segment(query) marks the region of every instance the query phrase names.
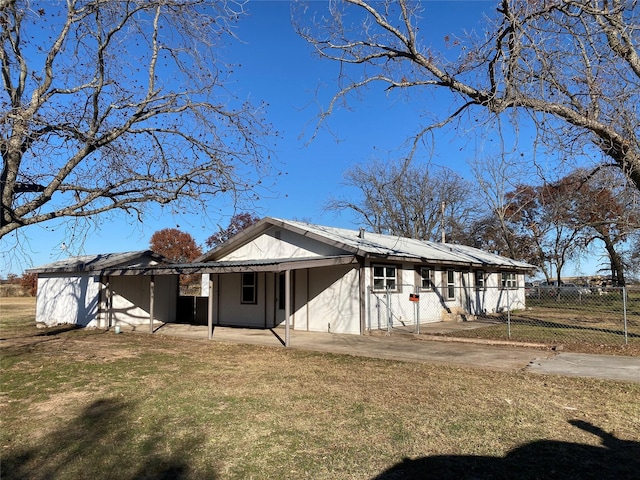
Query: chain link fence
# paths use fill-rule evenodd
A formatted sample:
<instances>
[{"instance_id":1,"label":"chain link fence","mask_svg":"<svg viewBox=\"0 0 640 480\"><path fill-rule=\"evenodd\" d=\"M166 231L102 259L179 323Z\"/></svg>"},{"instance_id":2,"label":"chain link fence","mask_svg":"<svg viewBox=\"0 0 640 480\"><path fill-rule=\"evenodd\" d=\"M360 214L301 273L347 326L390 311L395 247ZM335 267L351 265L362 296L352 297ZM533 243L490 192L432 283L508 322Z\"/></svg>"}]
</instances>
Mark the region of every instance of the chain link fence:
<instances>
[{"instance_id":1,"label":"chain link fence","mask_svg":"<svg viewBox=\"0 0 640 480\"><path fill-rule=\"evenodd\" d=\"M414 285L405 284L399 286L402 293L392 291L388 289L384 291L375 291L369 288L369 313L368 317L369 330L385 330L388 332L411 333L419 334L420 330L420 325L419 296L415 291Z\"/></svg>"},{"instance_id":2,"label":"chain link fence","mask_svg":"<svg viewBox=\"0 0 640 480\"><path fill-rule=\"evenodd\" d=\"M549 344L571 344L584 343L613 346L634 343L640 344L640 291L623 288L590 288L573 286L517 288L513 289L461 287L434 288L420 291L414 285L402 285L394 291L369 291L368 328L372 330L415 334L435 332L434 326L465 322L464 328L456 329L446 335Z\"/></svg>"},{"instance_id":3,"label":"chain link fence","mask_svg":"<svg viewBox=\"0 0 640 480\"><path fill-rule=\"evenodd\" d=\"M509 338L519 340L544 341L548 338L555 343L588 343L604 345L619 345L640 341L640 291L630 290L624 287L592 288L573 285L566 285L559 287L526 287L526 310L516 311L510 320L510 333Z\"/></svg>"}]
</instances>

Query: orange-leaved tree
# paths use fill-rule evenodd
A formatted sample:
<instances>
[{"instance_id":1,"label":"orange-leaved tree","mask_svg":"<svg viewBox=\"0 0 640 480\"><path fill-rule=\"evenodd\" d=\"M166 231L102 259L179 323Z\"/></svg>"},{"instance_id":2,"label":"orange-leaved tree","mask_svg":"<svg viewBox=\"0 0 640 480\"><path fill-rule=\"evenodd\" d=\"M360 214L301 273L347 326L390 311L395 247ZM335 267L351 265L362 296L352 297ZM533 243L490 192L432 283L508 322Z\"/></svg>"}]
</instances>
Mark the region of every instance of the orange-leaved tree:
<instances>
[{"instance_id":1,"label":"orange-leaved tree","mask_svg":"<svg viewBox=\"0 0 640 480\"><path fill-rule=\"evenodd\" d=\"M166 257L170 260L180 263L187 263L192 261L199 257L202 253L201 249L190 234L179 230L175 228L165 228L154 233L151 238L150 242L150 246L153 251ZM196 275L180 275L180 284L184 286L194 283L200 278Z\"/></svg>"}]
</instances>

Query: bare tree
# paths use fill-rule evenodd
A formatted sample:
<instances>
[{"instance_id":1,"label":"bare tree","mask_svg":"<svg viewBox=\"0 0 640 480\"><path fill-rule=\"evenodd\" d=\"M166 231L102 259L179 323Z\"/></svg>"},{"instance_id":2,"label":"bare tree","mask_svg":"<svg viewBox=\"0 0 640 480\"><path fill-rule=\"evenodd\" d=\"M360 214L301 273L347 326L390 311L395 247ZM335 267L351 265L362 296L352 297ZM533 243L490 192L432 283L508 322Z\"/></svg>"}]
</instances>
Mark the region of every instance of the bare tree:
<instances>
[{"instance_id":1,"label":"bare tree","mask_svg":"<svg viewBox=\"0 0 640 480\"><path fill-rule=\"evenodd\" d=\"M460 240L464 226L468 224L476 213L477 207L469 197L470 186L463 178L446 168L415 164L409 161L383 162L378 160L366 164L356 165L344 173L345 185L354 189L358 192L355 198L333 198L327 203L326 208L330 210L348 210L356 213L360 221L369 226L375 232L436 241L441 238L444 222L447 240L455 242Z\"/></svg>"},{"instance_id":2,"label":"bare tree","mask_svg":"<svg viewBox=\"0 0 640 480\"><path fill-rule=\"evenodd\" d=\"M507 230L512 238L520 238L527 254L526 261L539 267L546 279L550 282L552 273L550 268L550 262L546 247L548 238L551 234L553 225L546 221L550 219L549 215L544 215L544 204L540 195L539 187L527 185L518 185L514 190L506 193L506 208L504 218L507 223Z\"/></svg>"},{"instance_id":3,"label":"bare tree","mask_svg":"<svg viewBox=\"0 0 640 480\"><path fill-rule=\"evenodd\" d=\"M578 169L561 180L572 192L573 201L570 206L570 216L585 227L582 231L582 241L585 246L597 241L603 244L607 255L612 281L615 286L624 286L626 282L625 247L627 242L640 232L640 208L638 192L629 188L626 182L613 172L601 170L593 174L582 169Z\"/></svg>"},{"instance_id":4,"label":"bare tree","mask_svg":"<svg viewBox=\"0 0 640 480\"><path fill-rule=\"evenodd\" d=\"M482 159L477 158L471 162L471 168L478 187L478 194L481 195L491 213L484 218L479 220L473 227L477 231L475 243L480 247L484 247L510 258L525 260L530 253L527 242L522 240L527 236L516 235L509 224L510 217L517 214L514 204L507 201L507 194L515 190L520 179L527 176L519 162L513 160L503 153L502 155L492 156Z\"/></svg>"},{"instance_id":5,"label":"bare tree","mask_svg":"<svg viewBox=\"0 0 640 480\"><path fill-rule=\"evenodd\" d=\"M0 238L21 228L62 218L95 221L98 215L123 211L140 217L151 204L170 204L179 208L200 207L214 196L229 195L232 202L250 192L269 168L266 135L270 132L262 117L262 106L253 106L235 99L226 83L232 67L221 60L221 46L233 36L233 27L242 12L242 2L203 0L74 0L38 3L18 0L6 0L0 11L1 36L0 61L3 88L0 94L0 150L3 162L0 178Z\"/></svg>"},{"instance_id":6,"label":"bare tree","mask_svg":"<svg viewBox=\"0 0 640 480\"><path fill-rule=\"evenodd\" d=\"M547 280L551 281L552 270L556 275L555 279L560 285L562 271L568 262L576 257L584 246L582 234L587 226L576 216L575 203L576 194L572 183L564 179L555 183L545 183L539 186L521 185L506 195L507 203L506 218L510 229L518 240L520 251L528 251L528 261L541 269Z\"/></svg>"},{"instance_id":7,"label":"bare tree","mask_svg":"<svg viewBox=\"0 0 640 480\"><path fill-rule=\"evenodd\" d=\"M631 276L635 276L635 281L638 282L640 274L640 235L636 232L630 242L632 247L626 252L625 258L627 267L627 271Z\"/></svg>"},{"instance_id":8,"label":"bare tree","mask_svg":"<svg viewBox=\"0 0 640 480\"><path fill-rule=\"evenodd\" d=\"M205 243L208 247L213 248L229 239L259 221L260 217L248 212L243 212L235 214L230 220L229 225L225 228L219 226L219 230L205 240Z\"/></svg>"},{"instance_id":9,"label":"bare tree","mask_svg":"<svg viewBox=\"0 0 640 480\"><path fill-rule=\"evenodd\" d=\"M484 39L473 36L445 38L450 48L442 52L430 46L425 35L430 31L429 2L422 6L414 0L391 0L376 2L361 0L346 0L342 2L330 2L329 14L310 15L311 6L301 10L295 20L298 32L314 45L319 56L341 63L338 92L322 114L323 119L352 94L372 85L381 84L389 90L412 89L446 90L458 101L446 115L424 124L415 138L416 143L435 128L474 118L497 118L509 113L516 130L524 115L536 125L537 143L557 153L560 160L599 152L602 162L616 165L640 190L640 55L638 41L640 30L640 11L636 0L500 0L496 9L488 13Z\"/></svg>"}]
</instances>

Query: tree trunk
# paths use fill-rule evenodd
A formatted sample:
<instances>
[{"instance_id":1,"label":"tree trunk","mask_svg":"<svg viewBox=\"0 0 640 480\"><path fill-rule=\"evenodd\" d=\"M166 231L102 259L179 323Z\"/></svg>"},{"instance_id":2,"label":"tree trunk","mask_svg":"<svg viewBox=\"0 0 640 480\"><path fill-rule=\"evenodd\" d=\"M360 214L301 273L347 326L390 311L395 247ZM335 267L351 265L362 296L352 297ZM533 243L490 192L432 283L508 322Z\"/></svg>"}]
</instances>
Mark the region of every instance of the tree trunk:
<instances>
[{"instance_id":1,"label":"tree trunk","mask_svg":"<svg viewBox=\"0 0 640 480\"><path fill-rule=\"evenodd\" d=\"M603 240L605 244L605 248L609 256L611 269L611 279L613 286L623 287L625 286L624 265L621 257L615 249L614 245L608 237L609 236L603 236L602 240Z\"/></svg>"}]
</instances>

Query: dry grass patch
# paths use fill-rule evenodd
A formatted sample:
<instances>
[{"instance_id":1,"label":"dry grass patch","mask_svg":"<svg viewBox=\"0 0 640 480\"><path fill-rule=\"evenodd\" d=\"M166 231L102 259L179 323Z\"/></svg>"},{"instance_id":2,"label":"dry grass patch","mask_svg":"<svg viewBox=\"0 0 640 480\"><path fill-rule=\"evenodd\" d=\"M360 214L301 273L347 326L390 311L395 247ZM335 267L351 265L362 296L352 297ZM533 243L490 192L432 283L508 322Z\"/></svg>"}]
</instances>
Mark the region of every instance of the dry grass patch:
<instances>
[{"instance_id":1,"label":"dry grass patch","mask_svg":"<svg viewBox=\"0 0 640 480\"><path fill-rule=\"evenodd\" d=\"M515 322L511 324L510 336L506 324L489 325L485 327L469 330L462 330L442 335L449 337L505 341L528 343L535 343L547 345L549 349L561 346L564 351L611 355L640 356L640 331L637 326L629 330L628 344L624 344L624 339L619 333L593 332L577 329L564 328L564 329L541 325L523 325Z\"/></svg>"},{"instance_id":2,"label":"dry grass patch","mask_svg":"<svg viewBox=\"0 0 640 480\"><path fill-rule=\"evenodd\" d=\"M640 469L640 384L507 373L360 358L271 347L226 344L156 335L120 334L78 330L60 332L44 343L26 327L20 342L2 342L2 426L0 438L2 479L94 479L309 478L319 479L410 478L632 478Z\"/></svg>"}]
</instances>

